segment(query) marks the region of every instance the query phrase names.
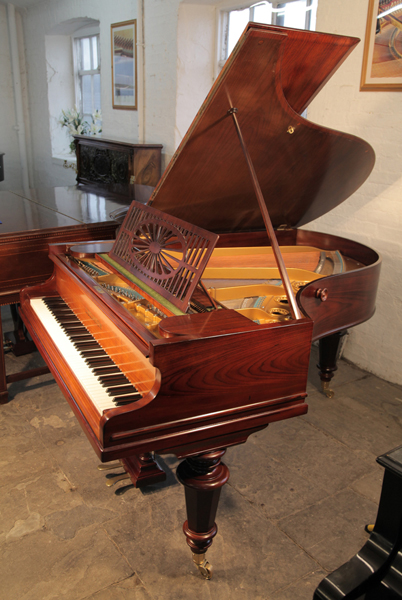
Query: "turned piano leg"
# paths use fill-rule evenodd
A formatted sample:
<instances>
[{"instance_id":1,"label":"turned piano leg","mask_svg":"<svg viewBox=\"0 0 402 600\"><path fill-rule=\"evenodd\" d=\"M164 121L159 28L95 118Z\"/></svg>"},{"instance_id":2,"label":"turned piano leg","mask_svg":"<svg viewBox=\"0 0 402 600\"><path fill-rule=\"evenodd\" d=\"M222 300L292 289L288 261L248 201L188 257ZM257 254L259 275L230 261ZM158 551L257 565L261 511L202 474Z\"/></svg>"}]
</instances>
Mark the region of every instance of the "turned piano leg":
<instances>
[{"instance_id":1,"label":"turned piano leg","mask_svg":"<svg viewBox=\"0 0 402 600\"><path fill-rule=\"evenodd\" d=\"M334 395L334 391L330 389L330 383L337 368L337 362L339 355L341 341L343 337L347 332L345 330L320 339L319 342L319 362L317 366L320 372L320 377L322 384L322 391L328 398L332 398Z\"/></svg>"},{"instance_id":2,"label":"turned piano leg","mask_svg":"<svg viewBox=\"0 0 402 600\"><path fill-rule=\"evenodd\" d=\"M187 516L183 529L189 546L193 554L193 560L200 572L206 579L210 579L212 575L212 568L205 558L205 554L217 532L215 520L222 486L229 480L229 469L220 461L226 450L224 449L190 457L181 463L177 470L178 479L185 486L185 493Z\"/></svg>"}]
</instances>

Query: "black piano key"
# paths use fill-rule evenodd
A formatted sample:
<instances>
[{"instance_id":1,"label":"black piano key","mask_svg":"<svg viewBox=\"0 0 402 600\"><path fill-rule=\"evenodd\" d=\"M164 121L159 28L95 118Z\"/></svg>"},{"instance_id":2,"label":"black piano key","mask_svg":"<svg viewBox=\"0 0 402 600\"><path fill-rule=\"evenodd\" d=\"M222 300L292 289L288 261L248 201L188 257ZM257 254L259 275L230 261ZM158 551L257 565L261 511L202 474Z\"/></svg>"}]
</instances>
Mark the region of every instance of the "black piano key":
<instances>
[{"instance_id":1,"label":"black piano key","mask_svg":"<svg viewBox=\"0 0 402 600\"><path fill-rule=\"evenodd\" d=\"M112 397L114 397L131 394L137 392L136 388L131 384L129 382L129 384L121 386L113 386L109 388L106 388L106 393Z\"/></svg>"},{"instance_id":2,"label":"black piano key","mask_svg":"<svg viewBox=\"0 0 402 600\"><path fill-rule=\"evenodd\" d=\"M64 326L59 323L62 327L65 332L69 335L71 332L75 332L80 333L78 332L87 333L89 331L82 327L82 325L74 323L64 324Z\"/></svg>"},{"instance_id":3,"label":"black piano key","mask_svg":"<svg viewBox=\"0 0 402 600\"><path fill-rule=\"evenodd\" d=\"M75 315L70 313L58 314L53 311L52 312L54 316L61 325L64 326L70 327L75 326L82 327L82 323L77 319Z\"/></svg>"},{"instance_id":4,"label":"black piano key","mask_svg":"<svg viewBox=\"0 0 402 600\"><path fill-rule=\"evenodd\" d=\"M136 393L125 396L120 396L115 399L114 398L114 402L117 407L125 405L139 400L143 397L142 396L139 392L136 392Z\"/></svg>"},{"instance_id":5,"label":"black piano key","mask_svg":"<svg viewBox=\"0 0 402 600\"><path fill-rule=\"evenodd\" d=\"M100 348L101 349L90 350L86 350L80 351L80 353L84 359L86 358L90 358L99 356L103 356L107 357L108 356L106 352L102 349Z\"/></svg>"},{"instance_id":6,"label":"black piano key","mask_svg":"<svg viewBox=\"0 0 402 600\"><path fill-rule=\"evenodd\" d=\"M63 328L66 330L70 330L76 332L82 332L88 334L89 334L89 332L79 321L76 323L68 323L64 324Z\"/></svg>"},{"instance_id":7,"label":"black piano key","mask_svg":"<svg viewBox=\"0 0 402 600\"><path fill-rule=\"evenodd\" d=\"M82 332L69 332L69 337L75 344L75 341L81 341L79 342L89 341L93 340L93 338L90 334Z\"/></svg>"},{"instance_id":8,"label":"black piano key","mask_svg":"<svg viewBox=\"0 0 402 600\"><path fill-rule=\"evenodd\" d=\"M57 318L58 322L62 325L66 323L71 323L76 322L74 323L80 324L79 320L73 315L66 314L61 317ZM55 315L56 317L58 316L56 315Z\"/></svg>"},{"instance_id":9,"label":"black piano key","mask_svg":"<svg viewBox=\"0 0 402 600\"><path fill-rule=\"evenodd\" d=\"M101 346L96 342L97 341L93 339L91 340L87 340L81 341L83 340L77 340L74 344L77 349L81 351L101 349Z\"/></svg>"},{"instance_id":10,"label":"black piano key","mask_svg":"<svg viewBox=\"0 0 402 600\"><path fill-rule=\"evenodd\" d=\"M43 298L43 302L49 307L52 307L57 306L55 307L64 306L69 306L60 298Z\"/></svg>"},{"instance_id":11,"label":"black piano key","mask_svg":"<svg viewBox=\"0 0 402 600\"><path fill-rule=\"evenodd\" d=\"M60 314L58 315L69 314L74 314L74 312L66 305L64 306L51 306L50 309L54 314Z\"/></svg>"},{"instance_id":12,"label":"black piano key","mask_svg":"<svg viewBox=\"0 0 402 600\"><path fill-rule=\"evenodd\" d=\"M98 378L101 383L104 387L110 387L115 385L124 384L122 385L130 383L129 382L129 381L125 375L121 373L117 374L112 374L99 376Z\"/></svg>"},{"instance_id":13,"label":"black piano key","mask_svg":"<svg viewBox=\"0 0 402 600\"><path fill-rule=\"evenodd\" d=\"M109 356L103 349L104 348L101 348L97 350L84 350L80 352L84 357L86 361L93 361L94 366L98 361L101 364L103 364L103 361L107 359L109 362L109 364L115 364Z\"/></svg>"},{"instance_id":14,"label":"black piano key","mask_svg":"<svg viewBox=\"0 0 402 600\"><path fill-rule=\"evenodd\" d=\"M101 369L104 374L106 368L111 368L109 369L116 368L120 372L119 368L113 362L108 356L102 356L98 357L90 357L85 359L85 361L89 367L93 370L97 368Z\"/></svg>"},{"instance_id":15,"label":"black piano key","mask_svg":"<svg viewBox=\"0 0 402 600\"><path fill-rule=\"evenodd\" d=\"M92 369L93 373L97 376L108 373L117 373L121 372L119 368L118 368L111 360L109 364L105 364L105 366L100 366L99 363L95 363L97 364ZM91 366L90 363L89 366Z\"/></svg>"}]
</instances>

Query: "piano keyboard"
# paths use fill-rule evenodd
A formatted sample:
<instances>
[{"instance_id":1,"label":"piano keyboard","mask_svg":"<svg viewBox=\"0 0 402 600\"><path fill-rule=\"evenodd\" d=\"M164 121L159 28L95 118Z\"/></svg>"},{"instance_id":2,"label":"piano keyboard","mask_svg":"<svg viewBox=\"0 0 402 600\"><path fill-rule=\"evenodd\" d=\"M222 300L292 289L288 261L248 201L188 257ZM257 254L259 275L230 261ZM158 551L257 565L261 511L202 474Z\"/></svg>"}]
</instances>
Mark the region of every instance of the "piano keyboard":
<instances>
[{"instance_id":1,"label":"piano keyboard","mask_svg":"<svg viewBox=\"0 0 402 600\"><path fill-rule=\"evenodd\" d=\"M30 299L32 308L45 327L49 335L71 369L90 398L100 415L105 410L133 402L143 397L112 360L61 297Z\"/></svg>"}]
</instances>

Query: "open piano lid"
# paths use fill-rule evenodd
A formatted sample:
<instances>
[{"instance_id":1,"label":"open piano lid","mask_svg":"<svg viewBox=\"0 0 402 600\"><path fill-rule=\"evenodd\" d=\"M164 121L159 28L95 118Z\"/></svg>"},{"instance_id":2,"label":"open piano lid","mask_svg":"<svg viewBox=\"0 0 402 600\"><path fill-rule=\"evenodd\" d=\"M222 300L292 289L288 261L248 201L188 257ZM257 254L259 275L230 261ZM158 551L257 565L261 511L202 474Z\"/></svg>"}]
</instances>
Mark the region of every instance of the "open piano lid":
<instances>
[{"instance_id":1,"label":"open piano lid","mask_svg":"<svg viewBox=\"0 0 402 600\"><path fill-rule=\"evenodd\" d=\"M149 202L153 207L210 231L223 232L264 230L264 224L232 117L228 112L233 107L237 108L237 118L247 147L274 227L296 227L318 218L345 200L365 181L374 166L375 156L371 146L357 137L332 130L311 123L299 115L314 97L359 41L355 38L249 23L163 175Z\"/></svg>"}]
</instances>

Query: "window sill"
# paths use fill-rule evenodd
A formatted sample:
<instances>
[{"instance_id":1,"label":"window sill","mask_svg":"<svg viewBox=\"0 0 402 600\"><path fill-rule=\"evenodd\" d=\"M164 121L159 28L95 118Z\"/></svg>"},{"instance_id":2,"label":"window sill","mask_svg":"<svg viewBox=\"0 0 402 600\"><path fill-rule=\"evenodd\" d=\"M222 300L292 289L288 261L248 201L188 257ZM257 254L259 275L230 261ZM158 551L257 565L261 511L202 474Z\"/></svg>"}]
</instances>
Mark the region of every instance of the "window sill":
<instances>
[{"instance_id":1,"label":"window sill","mask_svg":"<svg viewBox=\"0 0 402 600\"><path fill-rule=\"evenodd\" d=\"M57 165L69 167L73 165L75 166L76 164L76 156L72 154L68 154L64 155L60 154L61 155L56 155L52 156L52 163Z\"/></svg>"}]
</instances>

